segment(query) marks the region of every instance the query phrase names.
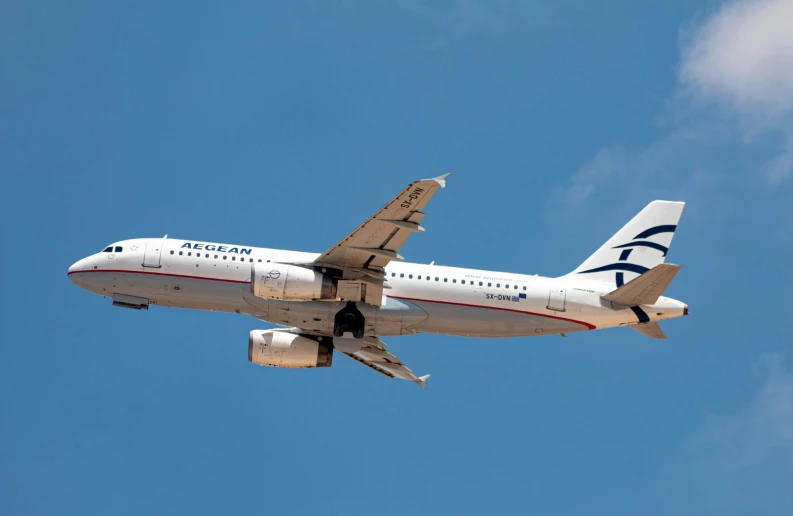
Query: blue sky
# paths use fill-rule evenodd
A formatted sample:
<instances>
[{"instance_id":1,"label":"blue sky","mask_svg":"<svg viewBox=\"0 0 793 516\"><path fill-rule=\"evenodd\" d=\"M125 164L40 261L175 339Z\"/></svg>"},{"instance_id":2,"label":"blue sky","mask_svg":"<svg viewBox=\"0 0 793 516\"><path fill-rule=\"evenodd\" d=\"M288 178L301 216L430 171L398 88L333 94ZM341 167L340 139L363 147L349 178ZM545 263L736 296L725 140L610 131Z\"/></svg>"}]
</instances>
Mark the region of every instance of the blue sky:
<instances>
[{"instance_id":1,"label":"blue sky","mask_svg":"<svg viewBox=\"0 0 793 516\"><path fill-rule=\"evenodd\" d=\"M628 2L349 1L344 2L202 3L4 2L0 7L0 148L3 306L0 312L0 511L4 514L426 514L790 514L793 503L793 370L788 287L793 281L793 38L785 25L793 14L791 0ZM340 356L331 369L295 371L257 368L246 361L247 332L268 324L241 316L155 308L147 312L123 310L70 284L67 266L117 240L161 235L322 252L413 179L454 173L427 210L426 233L412 237L401 253L409 260L555 276L569 272L651 199L688 201L668 260L684 265L667 293L690 304L692 316L663 324L669 340L656 343L626 329L533 339L471 339L426 335L388 339L391 349L418 374L433 373L424 392L407 382L389 381Z\"/></svg>"}]
</instances>

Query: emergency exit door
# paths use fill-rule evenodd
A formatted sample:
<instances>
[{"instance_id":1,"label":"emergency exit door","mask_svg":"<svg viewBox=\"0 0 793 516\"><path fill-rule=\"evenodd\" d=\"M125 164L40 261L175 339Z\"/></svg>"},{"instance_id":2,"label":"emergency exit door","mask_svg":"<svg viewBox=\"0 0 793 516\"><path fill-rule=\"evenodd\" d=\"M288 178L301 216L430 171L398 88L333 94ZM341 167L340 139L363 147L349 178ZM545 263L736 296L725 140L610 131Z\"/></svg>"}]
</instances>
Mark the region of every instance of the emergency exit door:
<instances>
[{"instance_id":1,"label":"emergency exit door","mask_svg":"<svg viewBox=\"0 0 793 516\"><path fill-rule=\"evenodd\" d=\"M551 288L549 294L549 299L547 307L549 310L560 311L565 311L566 293L566 288Z\"/></svg>"}]
</instances>

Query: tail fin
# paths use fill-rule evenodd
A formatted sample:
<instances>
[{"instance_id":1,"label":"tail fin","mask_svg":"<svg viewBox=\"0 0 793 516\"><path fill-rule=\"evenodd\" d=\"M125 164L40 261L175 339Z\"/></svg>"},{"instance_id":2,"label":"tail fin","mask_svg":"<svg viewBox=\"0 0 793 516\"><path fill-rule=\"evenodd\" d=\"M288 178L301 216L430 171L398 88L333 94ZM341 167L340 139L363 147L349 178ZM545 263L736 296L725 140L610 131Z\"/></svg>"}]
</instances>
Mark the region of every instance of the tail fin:
<instances>
[{"instance_id":1,"label":"tail fin","mask_svg":"<svg viewBox=\"0 0 793 516\"><path fill-rule=\"evenodd\" d=\"M568 276L577 276L580 280L585 278L603 283L614 284L619 287L639 275L664 262L685 203L657 200L650 203Z\"/></svg>"}]
</instances>

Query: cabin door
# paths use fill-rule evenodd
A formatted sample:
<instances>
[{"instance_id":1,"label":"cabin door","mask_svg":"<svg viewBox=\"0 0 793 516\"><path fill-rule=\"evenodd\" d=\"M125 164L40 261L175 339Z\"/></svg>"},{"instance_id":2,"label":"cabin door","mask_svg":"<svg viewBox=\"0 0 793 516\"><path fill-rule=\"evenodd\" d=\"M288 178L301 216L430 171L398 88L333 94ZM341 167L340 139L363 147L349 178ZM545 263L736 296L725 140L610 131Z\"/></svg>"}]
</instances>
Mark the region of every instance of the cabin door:
<instances>
[{"instance_id":1,"label":"cabin door","mask_svg":"<svg viewBox=\"0 0 793 516\"><path fill-rule=\"evenodd\" d=\"M165 238L159 239L148 239L146 245L144 256L143 267L156 268L161 268L161 253Z\"/></svg>"},{"instance_id":2,"label":"cabin door","mask_svg":"<svg viewBox=\"0 0 793 516\"><path fill-rule=\"evenodd\" d=\"M565 311L566 293L566 288L559 288L551 287L549 294L549 299L547 308L550 310L559 311Z\"/></svg>"}]
</instances>

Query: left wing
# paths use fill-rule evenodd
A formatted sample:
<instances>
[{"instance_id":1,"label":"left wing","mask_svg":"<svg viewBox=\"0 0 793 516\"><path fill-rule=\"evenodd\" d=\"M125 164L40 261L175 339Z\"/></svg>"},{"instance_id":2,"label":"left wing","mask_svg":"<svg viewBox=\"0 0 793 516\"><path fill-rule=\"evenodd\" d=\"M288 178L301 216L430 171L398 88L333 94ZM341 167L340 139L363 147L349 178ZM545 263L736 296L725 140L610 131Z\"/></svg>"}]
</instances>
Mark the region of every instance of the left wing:
<instances>
[{"instance_id":1,"label":"left wing","mask_svg":"<svg viewBox=\"0 0 793 516\"><path fill-rule=\"evenodd\" d=\"M340 270L339 293L340 298L350 301L363 301L380 307L383 288L389 288L385 282L384 268L392 260L403 260L398 252L411 233L425 231L419 224L424 216L422 210L438 188L445 188L445 179L451 174L446 174L435 178L417 181L407 186L403 191L327 251L315 259L312 265Z\"/></svg>"},{"instance_id":2,"label":"left wing","mask_svg":"<svg viewBox=\"0 0 793 516\"><path fill-rule=\"evenodd\" d=\"M361 349L355 352L342 352L343 354L383 375L392 378L398 378L411 381L417 384L423 389L426 381L431 375L427 375L420 377L416 377L411 370L404 365L399 359L387 351L385 343L374 337L364 337Z\"/></svg>"}]
</instances>

